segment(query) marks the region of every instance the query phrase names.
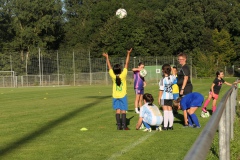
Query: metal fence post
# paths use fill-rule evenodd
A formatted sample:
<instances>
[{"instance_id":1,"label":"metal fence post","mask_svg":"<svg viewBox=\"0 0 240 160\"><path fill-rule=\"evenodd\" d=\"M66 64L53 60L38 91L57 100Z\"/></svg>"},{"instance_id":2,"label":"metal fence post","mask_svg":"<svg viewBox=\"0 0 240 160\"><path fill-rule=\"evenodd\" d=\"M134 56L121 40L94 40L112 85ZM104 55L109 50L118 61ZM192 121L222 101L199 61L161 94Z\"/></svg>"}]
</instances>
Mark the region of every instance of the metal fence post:
<instances>
[{"instance_id":1,"label":"metal fence post","mask_svg":"<svg viewBox=\"0 0 240 160\"><path fill-rule=\"evenodd\" d=\"M74 50L73 53L73 82L75 87L75 80L76 82L75 73L75 59Z\"/></svg>"},{"instance_id":2,"label":"metal fence post","mask_svg":"<svg viewBox=\"0 0 240 160\"><path fill-rule=\"evenodd\" d=\"M222 160L227 160L226 157L227 159L226 146L226 109L224 109L224 110L219 123L219 159Z\"/></svg>"}]
</instances>

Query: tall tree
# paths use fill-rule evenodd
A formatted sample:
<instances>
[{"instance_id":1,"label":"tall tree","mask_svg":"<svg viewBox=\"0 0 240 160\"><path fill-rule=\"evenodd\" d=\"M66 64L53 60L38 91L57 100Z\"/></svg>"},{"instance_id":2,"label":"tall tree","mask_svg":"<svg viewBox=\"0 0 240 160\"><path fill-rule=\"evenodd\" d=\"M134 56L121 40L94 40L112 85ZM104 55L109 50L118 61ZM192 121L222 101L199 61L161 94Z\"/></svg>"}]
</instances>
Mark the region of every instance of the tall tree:
<instances>
[{"instance_id":1,"label":"tall tree","mask_svg":"<svg viewBox=\"0 0 240 160\"><path fill-rule=\"evenodd\" d=\"M8 2L6 5L8 13L11 18L11 29L15 36L13 37L9 46L17 51L22 52L20 53L26 52L28 53L34 50L38 47L53 49L58 49L56 42L61 38L62 14L62 2L59 0L41 0L41 2L37 0L13 0Z\"/></svg>"}]
</instances>

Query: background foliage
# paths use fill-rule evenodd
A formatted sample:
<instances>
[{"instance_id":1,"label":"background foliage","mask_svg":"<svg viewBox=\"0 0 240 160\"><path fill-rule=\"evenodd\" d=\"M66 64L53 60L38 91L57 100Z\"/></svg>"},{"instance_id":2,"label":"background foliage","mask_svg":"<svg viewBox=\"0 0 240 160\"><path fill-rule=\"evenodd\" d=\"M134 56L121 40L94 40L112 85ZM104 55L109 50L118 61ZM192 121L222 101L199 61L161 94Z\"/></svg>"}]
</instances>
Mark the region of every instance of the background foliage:
<instances>
[{"instance_id":1,"label":"background foliage","mask_svg":"<svg viewBox=\"0 0 240 160\"><path fill-rule=\"evenodd\" d=\"M132 0L128 1L118 0L107 0L103 1L95 0L30 0L0 0L0 53L9 55L9 52L15 52L23 62L36 53L37 48L40 47L44 50L90 50L93 57L100 57L102 52L107 52L111 55L124 57L126 48L134 47L133 56L166 56L175 55L179 52L185 52L193 57L193 63L201 77L212 75L216 70L221 69L227 65L239 67L240 49L240 4L238 0L206 0L202 1L190 0L172 0L168 1L148 0ZM115 15L117 8L125 8L129 15L124 19L118 19ZM209 62L208 67L202 64ZM45 54L50 54L50 52L45 52Z\"/></svg>"}]
</instances>

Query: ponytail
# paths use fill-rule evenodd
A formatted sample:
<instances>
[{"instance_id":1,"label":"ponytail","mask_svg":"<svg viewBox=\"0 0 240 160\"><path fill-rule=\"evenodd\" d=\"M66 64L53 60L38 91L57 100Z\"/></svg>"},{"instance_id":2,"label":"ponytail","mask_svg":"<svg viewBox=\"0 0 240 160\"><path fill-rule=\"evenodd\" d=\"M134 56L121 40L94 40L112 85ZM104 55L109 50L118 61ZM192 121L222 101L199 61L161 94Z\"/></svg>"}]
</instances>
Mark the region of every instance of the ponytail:
<instances>
[{"instance_id":1,"label":"ponytail","mask_svg":"<svg viewBox=\"0 0 240 160\"><path fill-rule=\"evenodd\" d=\"M116 82L117 86L120 86L121 84L121 79L118 74L117 76L116 74Z\"/></svg>"},{"instance_id":2,"label":"ponytail","mask_svg":"<svg viewBox=\"0 0 240 160\"><path fill-rule=\"evenodd\" d=\"M120 64L115 64L113 67L114 74L116 75L116 82L117 86L120 86L121 84L121 78L118 76L120 75L122 71L121 66Z\"/></svg>"},{"instance_id":3,"label":"ponytail","mask_svg":"<svg viewBox=\"0 0 240 160\"><path fill-rule=\"evenodd\" d=\"M153 104L154 99L152 95L148 93L146 93L143 95L143 99L150 105L154 105Z\"/></svg>"}]
</instances>

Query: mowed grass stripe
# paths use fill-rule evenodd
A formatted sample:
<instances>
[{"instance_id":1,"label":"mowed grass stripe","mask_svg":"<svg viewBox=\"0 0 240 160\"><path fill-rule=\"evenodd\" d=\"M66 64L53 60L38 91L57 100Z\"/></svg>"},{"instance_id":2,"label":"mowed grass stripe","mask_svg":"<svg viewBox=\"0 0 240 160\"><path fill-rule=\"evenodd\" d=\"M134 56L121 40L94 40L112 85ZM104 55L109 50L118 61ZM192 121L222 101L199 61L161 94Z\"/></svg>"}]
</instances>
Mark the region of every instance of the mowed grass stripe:
<instances>
[{"instance_id":1,"label":"mowed grass stripe","mask_svg":"<svg viewBox=\"0 0 240 160\"><path fill-rule=\"evenodd\" d=\"M132 86L128 84L128 93L129 111L127 115L129 122L130 131L116 131L115 113L112 109L111 86L108 86L92 86L33 88L19 88L11 90L9 89L1 89L4 94L0 95L1 100L5 107L0 106L1 111L0 116L1 121L0 126L0 134L1 138L0 143L0 158L3 159L95 159L107 159L116 153L118 153L125 148L135 143L140 139L148 134L141 131L135 131L138 115L133 112L135 95ZM209 119L199 118L200 110L197 112L202 128L198 130L182 128L182 113L175 117L174 131L160 132L148 138L120 156L116 159L130 159L134 158L145 159L153 158L154 159L182 159L193 143ZM206 84L201 82L194 84L194 91L198 91L207 97L212 79ZM158 84L154 85L148 84L145 91L153 94L155 99L155 103L157 103L158 89ZM224 85L221 91L222 95L230 87ZM88 130L84 132L79 130L85 126ZM31 100L24 100L28 97L32 96ZM208 108L211 109L210 103ZM44 99L45 95L47 99ZM6 97L11 96L11 98Z\"/></svg>"}]
</instances>

